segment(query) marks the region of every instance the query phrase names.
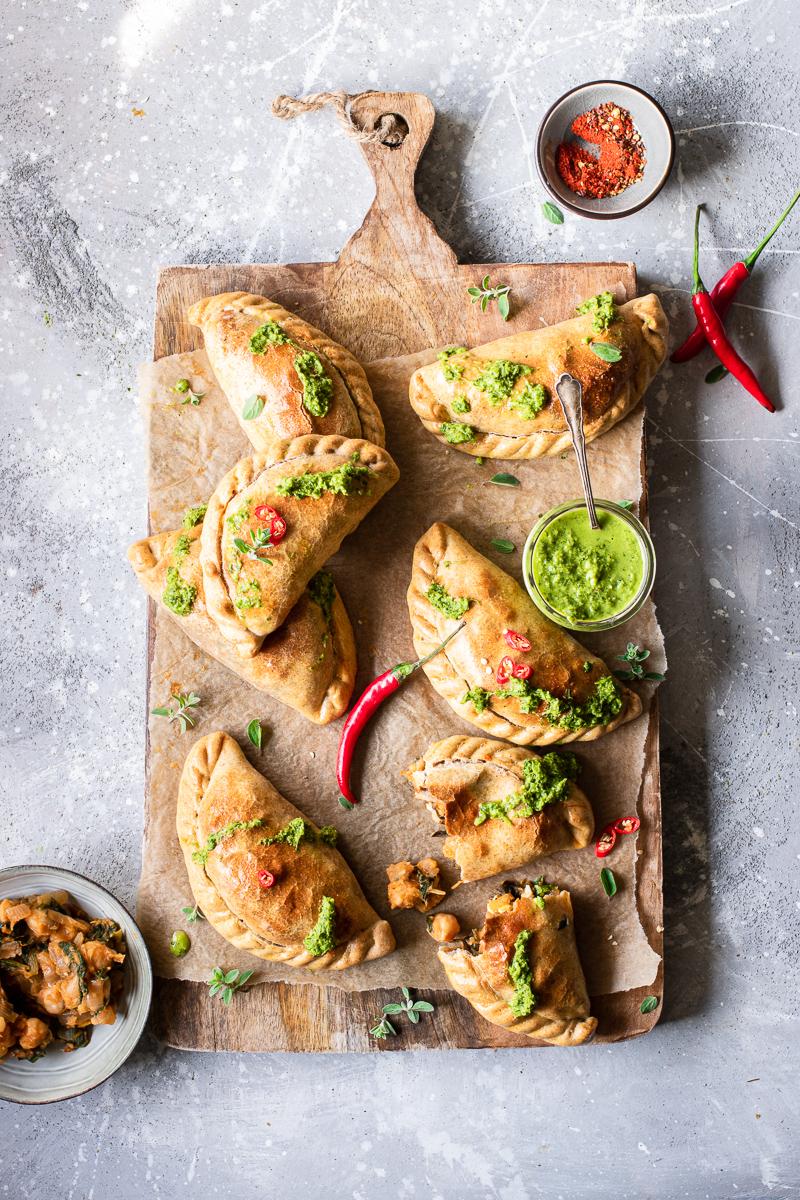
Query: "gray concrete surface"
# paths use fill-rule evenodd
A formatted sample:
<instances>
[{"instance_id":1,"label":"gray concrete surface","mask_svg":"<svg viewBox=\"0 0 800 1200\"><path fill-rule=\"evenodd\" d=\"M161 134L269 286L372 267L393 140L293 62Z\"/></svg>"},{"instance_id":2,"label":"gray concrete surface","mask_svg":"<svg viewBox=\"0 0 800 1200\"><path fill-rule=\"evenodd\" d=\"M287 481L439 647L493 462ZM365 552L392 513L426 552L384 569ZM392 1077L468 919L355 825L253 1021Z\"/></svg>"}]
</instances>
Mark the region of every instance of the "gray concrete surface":
<instances>
[{"instance_id":1,"label":"gray concrete surface","mask_svg":"<svg viewBox=\"0 0 800 1200\"><path fill-rule=\"evenodd\" d=\"M125 564L125 546L145 529L143 436L134 401L134 366L149 353L155 269L166 262L332 259L367 208L371 187L357 147L340 139L330 113L283 125L266 113L273 94L331 87L417 88L432 96L440 115L418 179L421 202L464 260L635 258L644 284L660 291L678 334L687 329L691 211L699 198L709 203L702 267L709 280L754 243L798 184L798 12L791 0L633 0L501 2L158 0L6 0L0 18L0 76L4 117L0 157L0 371L3 417L1 862L56 861L88 873L131 903L139 869L143 761L144 603ZM656 591L672 666L662 693L667 975L663 1020L649 1038L610 1048L348 1057L179 1055L148 1041L110 1083L84 1098L34 1112L0 1104L0 1196L72 1198L208 1196L496 1198L759 1197L800 1194L797 1073L798 913L797 757L798 537L798 217L771 250L732 314L736 337L782 405L771 418L733 384L703 385L710 359L663 373L648 397L653 525L661 567ZM596 77L625 78L657 93L678 129L678 165L654 206L625 222L546 224L529 149L543 108L565 87Z\"/></svg>"}]
</instances>

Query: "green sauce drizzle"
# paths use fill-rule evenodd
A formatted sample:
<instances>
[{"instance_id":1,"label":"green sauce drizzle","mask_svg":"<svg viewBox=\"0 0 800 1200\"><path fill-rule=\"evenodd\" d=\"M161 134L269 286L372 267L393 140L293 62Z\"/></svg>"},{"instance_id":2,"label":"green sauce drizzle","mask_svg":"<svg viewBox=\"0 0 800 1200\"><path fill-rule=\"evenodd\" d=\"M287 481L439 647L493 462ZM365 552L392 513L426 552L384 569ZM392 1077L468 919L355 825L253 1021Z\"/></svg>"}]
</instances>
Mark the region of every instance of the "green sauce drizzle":
<instances>
[{"instance_id":1,"label":"green sauce drizzle","mask_svg":"<svg viewBox=\"0 0 800 1200\"><path fill-rule=\"evenodd\" d=\"M182 527L189 530L201 523L207 511L207 504L202 504L189 508L185 513L182 520Z\"/></svg>"},{"instance_id":2,"label":"green sauce drizzle","mask_svg":"<svg viewBox=\"0 0 800 1200\"><path fill-rule=\"evenodd\" d=\"M263 823L262 819L256 818L249 821L235 821L218 830L213 832L207 837L205 845L192 853L192 860L202 865L206 864L209 855L221 841L228 838L238 831L247 830L260 827Z\"/></svg>"},{"instance_id":3,"label":"green sauce drizzle","mask_svg":"<svg viewBox=\"0 0 800 1200\"><path fill-rule=\"evenodd\" d=\"M510 679L505 687L495 693L499 698L518 698L521 712L530 714L542 710L540 715L551 724L573 731L608 724L622 710L623 702L618 685L611 675L605 675L595 682L593 693L585 703L577 704L568 696L558 697L548 690L532 686L529 680Z\"/></svg>"},{"instance_id":4,"label":"green sauce drizzle","mask_svg":"<svg viewBox=\"0 0 800 1200\"><path fill-rule=\"evenodd\" d=\"M310 414L322 418L328 413L333 394L333 382L324 370L321 360L313 351L300 352L294 359L294 367L303 384L303 405Z\"/></svg>"},{"instance_id":5,"label":"green sauce drizzle","mask_svg":"<svg viewBox=\"0 0 800 1200\"><path fill-rule=\"evenodd\" d=\"M235 607L240 611L252 609L259 607L261 602L261 589L258 580L242 580L240 576L236 582L236 588L235 597L233 602Z\"/></svg>"},{"instance_id":6,"label":"green sauce drizzle","mask_svg":"<svg viewBox=\"0 0 800 1200\"><path fill-rule=\"evenodd\" d=\"M526 381L521 391L510 399L512 409L518 412L524 419L534 419L544 406L548 398L548 392L542 384L532 384Z\"/></svg>"},{"instance_id":7,"label":"green sauce drizzle","mask_svg":"<svg viewBox=\"0 0 800 1200\"><path fill-rule=\"evenodd\" d=\"M277 481L276 490L279 495L303 498L319 499L326 493L347 496L364 491L370 472L368 468L358 463L356 455L354 459L330 471L315 473L311 472L296 476L285 476Z\"/></svg>"},{"instance_id":8,"label":"green sauce drizzle","mask_svg":"<svg viewBox=\"0 0 800 1200\"><path fill-rule=\"evenodd\" d=\"M501 359L488 361L482 371L473 382L475 388L484 393L485 397L490 404L496 406L509 397L518 379L531 372L531 368L526 365Z\"/></svg>"},{"instance_id":9,"label":"green sauce drizzle","mask_svg":"<svg viewBox=\"0 0 800 1200\"><path fill-rule=\"evenodd\" d=\"M489 705L492 693L489 691L480 687L469 689L461 699L460 704L471 702L477 715L483 713Z\"/></svg>"},{"instance_id":10,"label":"green sauce drizzle","mask_svg":"<svg viewBox=\"0 0 800 1200\"><path fill-rule=\"evenodd\" d=\"M577 778L580 768L575 754L551 752L538 759L525 760L523 764L523 784L521 790L500 800L482 803L474 823L477 827L490 819L501 819L511 823L511 816L521 819L530 818L548 805L566 799L569 793L571 781Z\"/></svg>"},{"instance_id":11,"label":"green sauce drizzle","mask_svg":"<svg viewBox=\"0 0 800 1200\"><path fill-rule=\"evenodd\" d=\"M454 361L454 356L459 356L467 353L466 347L452 347L439 352L438 359L442 365L442 372L443 376L446 381L456 381L461 379L463 375L465 367L465 363L458 361Z\"/></svg>"},{"instance_id":12,"label":"green sauce drizzle","mask_svg":"<svg viewBox=\"0 0 800 1200\"><path fill-rule=\"evenodd\" d=\"M173 562L177 567L189 554L192 542L188 534L181 534L176 541L173 553Z\"/></svg>"},{"instance_id":13,"label":"green sauce drizzle","mask_svg":"<svg viewBox=\"0 0 800 1200\"><path fill-rule=\"evenodd\" d=\"M252 354L263 354L269 345L282 345L292 341L277 322L271 320L255 330L250 339L250 349Z\"/></svg>"},{"instance_id":14,"label":"green sauce drizzle","mask_svg":"<svg viewBox=\"0 0 800 1200\"><path fill-rule=\"evenodd\" d=\"M471 412L471 406L469 400L463 395L456 395L451 402L451 406L454 412L458 414L465 414Z\"/></svg>"},{"instance_id":15,"label":"green sauce drizzle","mask_svg":"<svg viewBox=\"0 0 800 1200\"><path fill-rule=\"evenodd\" d=\"M273 836L259 840L261 844L267 846L277 844L287 844L292 846L294 850L298 850L300 844L304 839L312 843L319 841L330 846L335 846L338 836L338 831L332 826L324 826L317 832L302 816L293 819Z\"/></svg>"},{"instance_id":16,"label":"green sauce drizzle","mask_svg":"<svg viewBox=\"0 0 800 1200\"><path fill-rule=\"evenodd\" d=\"M452 597L443 586L435 582L430 585L426 593L426 597L433 607L450 619L460 619L468 610L472 602L468 597Z\"/></svg>"},{"instance_id":17,"label":"green sauce drizzle","mask_svg":"<svg viewBox=\"0 0 800 1200\"><path fill-rule=\"evenodd\" d=\"M576 308L577 314L591 314L592 320L592 328L598 332L606 331L612 323L618 319L618 311L611 292L605 291L587 300Z\"/></svg>"},{"instance_id":18,"label":"green sauce drizzle","mask_svg":"<svg viewBox=\"0 0 800 1200\"><path fill-rule=\"evenodd\" d=\"M304 946L309 953L315 957L319 957L327 953L335 948L335 922L336 918L334 898L323 896L320 907L318 918L313 928L304 940Z\"/></svg>"},{"instance_id":19,"label":"green sauce drizzle","mask_svg":"<svg viewBox=\"0 0 800 1200\"><path fill-rule=\"evenodd\" d=\"M507 971L515 989L514 995L508 1005L515 1017L524 1017L530 1014L536 1006L537 1000L532 984L532 969L527 948L532 937L532 930L521 930L515 941L514 952Z\"/></svg>"},{"instance_id":20,"label":"green sauce drizzle","mask_svg":"<svg viewBox=\"0 0 800 1200\"><path fill-rule=\"evenodd\" d=\"M476 436L474 428L468 424L457 422L443 422L440 426L440 432L446 442L450 444L460 444L474 441Z\"/></svg>"},{"instance_id":21,"label":"green sauce drizzle","mask_svg":"<svg viewBox=\"0 0 800 1200\"><path fill-rule=\"evenodd\" d=\"M185 616L191 612L197 595L197 588L183 580L176 566L172 566L167 571L165 588L162 594L162 601L166 607L178 615Z\"/></svg>"},{"instance_id":22,"label":"green sauce drizzle","mask_svg":"<svg viewBox=\"0 0 800 1200\"><path fill-rule=\"evenodd\" d=\"M330 623L332 608L335 597L335 587L331 574L326 571L320 571L312 577L307 588L310 597L321 609L326 622Z\"/></svg>"}]
</instances>

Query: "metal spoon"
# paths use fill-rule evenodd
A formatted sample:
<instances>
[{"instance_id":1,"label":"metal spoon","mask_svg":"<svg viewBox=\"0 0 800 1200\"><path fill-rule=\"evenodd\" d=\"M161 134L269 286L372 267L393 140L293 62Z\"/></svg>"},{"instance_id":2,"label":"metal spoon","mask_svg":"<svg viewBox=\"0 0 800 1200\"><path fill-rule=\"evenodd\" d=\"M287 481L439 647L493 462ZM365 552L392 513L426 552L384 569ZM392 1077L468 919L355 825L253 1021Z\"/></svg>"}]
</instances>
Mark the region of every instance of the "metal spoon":
<instances>
[{"instance_id":1,"label":"metal spoon","mask_svg":"<svg viewBox=\"0 0 800 1200\"><path fill-rule=\"evenodd\" d=\"M580 472L591 529L600 529L596 513L587 461L582 409L582 385L579 380L568 373L563 373L556 382L555 388L569 429Z\"/></svg>"}]
</instances>

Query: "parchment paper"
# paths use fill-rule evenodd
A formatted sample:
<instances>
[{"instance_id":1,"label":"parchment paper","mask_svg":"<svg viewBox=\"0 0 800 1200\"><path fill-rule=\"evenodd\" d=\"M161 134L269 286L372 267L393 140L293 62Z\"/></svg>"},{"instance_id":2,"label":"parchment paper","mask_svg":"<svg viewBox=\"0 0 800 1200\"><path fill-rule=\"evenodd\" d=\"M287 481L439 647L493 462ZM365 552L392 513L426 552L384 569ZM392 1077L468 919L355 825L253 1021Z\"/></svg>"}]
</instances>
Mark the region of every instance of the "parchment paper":
<instances>
[{"instance_id":1,"label":"parchment paper","mask_svg":"<svg viewBox=\"0 0 800 1200\"><path fill-rule=\"evenodd\" d=\"M237 737L251 759L282 793L319 824L334 824L340 832L339 845L377 911L388 917L385 868L392 861L441 855L441 840L432 837L433 822L400 774L434 739L478 730L458 719L420 671L383 707L368 729L354 779L362 802L350 813L338 806L334 768L340 723L321 728L255 690L195 648L166 613L156 613L149 709L166 703L174 683L203 697L196 728L183 735L165 720L150 716L149 792L138 915L159 976L205 981L214 965L256 969L258 980L306 981L353 990L404 985L422 988L447 986L421 913L391 913L399 949L382 960L323 977L266 963L235 949L202 921L187 926L180 908L193 902L175 832L176 790L183 762L195 738L221 728ZM444 447L424 430L407 402L407 384L411 371L434 356L428 352L369 364L367 371L386 424L387 446L400 468L400 480L330 563L354 625L360 661L356 695L377 672L414 656L406 598L414 543L435 519L449 523L520 581L520 553L529 529L544 510L581 492L573 455L530 463L475 462L474 458ZM204 352L172 356L141 368L140 393L150 431L150 501L153 532L175 528L187 506L204 501L225 471L251 450L216 383ZM638 920L635 902L636 837L620 838L612 860L620 891L611 902L604 896L593 848L554 855L513 873L517 877L544 875L572 891L579 945L590 993L598 995L652 983L659 963ZM638 685L646 709L641 717L595 743L572 745L583 765L581 785L593 803L598 829L616 816L634 813L642 775L648 710L653 686ZM640 500L640 454L643 414L642 406L588 449L595 494L601 498ZM635 619L617 631L585 639L611 665L630 639L652 650L652 669L664 670L663 640L650 602ZM438 909L457 913L464 929L481 925L487 899L504 879L500 877L458 887ZM184 375L204 396L199 407L180 406L170 387ZM193 946L186 958L174 959L167 950L172 930L188 928ZM246 740L246 725L255 716L265 721L265 746L259 754ZM492 474L505 468L517 476L523 486L512 490L487 483ZM509 538L519 548L513 556L497 553L489 544L493 537ZM442 858L444 880L454 883L458 871Z\"/></svg>"}]
</instances>

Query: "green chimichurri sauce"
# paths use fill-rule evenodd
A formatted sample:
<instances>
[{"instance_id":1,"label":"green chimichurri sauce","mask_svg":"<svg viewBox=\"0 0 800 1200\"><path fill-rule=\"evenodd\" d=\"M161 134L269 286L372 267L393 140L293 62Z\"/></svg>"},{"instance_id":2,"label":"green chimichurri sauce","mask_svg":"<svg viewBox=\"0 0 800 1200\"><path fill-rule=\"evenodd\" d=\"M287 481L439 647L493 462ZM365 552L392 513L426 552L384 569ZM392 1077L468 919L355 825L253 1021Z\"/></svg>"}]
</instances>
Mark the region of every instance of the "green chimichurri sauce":
<instances>
[{"instance_id":1,"label":"green chimichurri sauce","mask_svg":"<svg viewBox=\"0 0 800 1200\"><path fill-rule=\"evenodd\" d=\"M606 510L597 509L600 529L592 531L586 509L581 507L565 512L553 519L536 541L532 564L534 580L541 594L554 609L571 620L596 621L609 618L623 611L636 597L643 582L644 564L639 539L624 519Z\"/></svg>"}]
</instances>

